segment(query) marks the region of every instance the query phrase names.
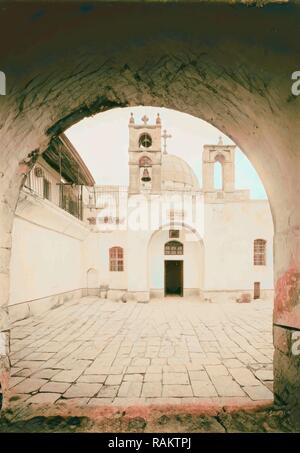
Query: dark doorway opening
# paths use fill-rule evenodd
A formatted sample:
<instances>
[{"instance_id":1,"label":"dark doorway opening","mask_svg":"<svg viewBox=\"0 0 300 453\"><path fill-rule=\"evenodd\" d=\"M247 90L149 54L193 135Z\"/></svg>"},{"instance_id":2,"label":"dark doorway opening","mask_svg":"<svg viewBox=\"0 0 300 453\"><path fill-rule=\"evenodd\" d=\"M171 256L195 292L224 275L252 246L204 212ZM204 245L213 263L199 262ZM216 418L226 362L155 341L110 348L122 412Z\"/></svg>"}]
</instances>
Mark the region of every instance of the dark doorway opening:
<instances>
[{"instance_id":1,"label":"dark doorway opening","mask_svg":"<svg viewBox=\"0 0 300 453\"><path fill-rule=\"evenodd\" d=\"M183 260L165 260L165 296L172 295L183 296Z\"/></svg>"},{"instance_id":2,"label":"dark doorway opening","mask_svg":"<svg viewBox=\"0 0 300 453\"><path fill-rule=\"evenodd\" d=\"M260 282L254 282L254 299L259 299L260 297Z\"/></svg>"}]
</instances>

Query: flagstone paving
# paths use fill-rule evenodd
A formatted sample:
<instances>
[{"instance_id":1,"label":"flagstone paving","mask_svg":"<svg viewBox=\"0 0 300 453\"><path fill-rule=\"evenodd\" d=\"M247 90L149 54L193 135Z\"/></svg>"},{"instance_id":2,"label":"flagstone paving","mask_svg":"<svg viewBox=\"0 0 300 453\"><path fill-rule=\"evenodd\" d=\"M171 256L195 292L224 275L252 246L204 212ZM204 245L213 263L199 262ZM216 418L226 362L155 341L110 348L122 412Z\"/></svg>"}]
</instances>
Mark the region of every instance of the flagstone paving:
<instances>
[{"instance_id":1,"label":"flagstone paving","mask_svg":"<svg viewBox=\"0 0 300 453\"><path fill-rule=\"evenodd\" d=\"M227 401L243 404L272 400L272 362L273 356L272 333L272 302L256 301L246 304L229 303L225 304L202 303L192 299L170 299L154 301L147 304L115 302L94 297L87 297L66 304L41 315L18 321L12 326L10 400L12 404L42 404L77 403L81 405L89 405L172 404L185 404L206 401L223 404Z\"/></svg>"}]
</instances>

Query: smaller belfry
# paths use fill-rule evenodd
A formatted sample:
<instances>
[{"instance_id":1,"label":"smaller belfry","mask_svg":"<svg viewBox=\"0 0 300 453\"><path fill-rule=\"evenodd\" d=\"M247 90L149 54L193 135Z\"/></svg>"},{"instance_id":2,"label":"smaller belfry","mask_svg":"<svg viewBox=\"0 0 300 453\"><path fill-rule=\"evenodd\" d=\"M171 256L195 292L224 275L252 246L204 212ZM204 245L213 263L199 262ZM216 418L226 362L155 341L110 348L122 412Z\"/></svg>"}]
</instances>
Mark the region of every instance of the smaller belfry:
<instances>
[{"instance_id":1,"label":"smaller belfry","mask_svg":"<svg viewBox=\"0 0 300 453\"><path fill-rule=\"evenodd\" d=\"M222 167L222 187L221 191L228 192L235 192L235 151L236 145L224 145L221 137L220 136L217 145L204 145L203 154L203 166L202 170L203 174L203 192L213 192L220 191L220 189L216 189L214 183L214 175L215 165L218 161Z\"/></svg>"},{"instance_id":2,"label":"smaller belfry","mask_svg":"<svg viewBox=\"0 0 300 453\"><path fill-rule=\"evenodd\" d=\"M145 114L141 119L141 123L137 124L132 112L129 121L129 194L137 194L145 192L156 194L161 193L161 119L158 113L154 124L149 124L149 119Z\"/></svg>"}]
</instances>

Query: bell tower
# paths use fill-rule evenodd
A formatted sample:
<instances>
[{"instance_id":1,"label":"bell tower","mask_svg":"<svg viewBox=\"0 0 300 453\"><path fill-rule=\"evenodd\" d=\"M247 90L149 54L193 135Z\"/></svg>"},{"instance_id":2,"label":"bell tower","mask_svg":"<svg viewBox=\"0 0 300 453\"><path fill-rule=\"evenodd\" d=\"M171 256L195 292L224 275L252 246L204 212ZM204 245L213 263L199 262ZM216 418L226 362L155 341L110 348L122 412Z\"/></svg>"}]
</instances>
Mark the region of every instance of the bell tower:
<instances>
[{"instance_id":1,"label":"bell tower","mask_svg":"<svg viewBox=\"0 0 300 453\"><path fill-rule=\"evenodd\" d=\"M142 124L135 124L135 120L132 112L129 121L129 194L150 193L157 194L161 192L161 120L158 113L154 125L147 124L149 120L146 115L142 116Z\"/></svg>"},{"instance_id":2,"label":"bell tower","mask_svg":"<svg viewBox=\"0 0 300 453\"><path fill-rule=\"evenodd\" d=\"M222 192L235 192L235 151L236 145L224 145L221 136L217 145L204 145L203 156L203 192L216 192L217 190L214 184L214 172L216 163L221 164L222 174L222 188L217 191Z\"/></svg>"},{"instance_id":3,"label":"bell tower","mask_svg":"<svg viewBox=\"0 0 300 453\"><path fill-rule=\"evenodd\" d=\"M203 190L206 202L219 203L242 200L246 200L250 198L250 191L247 189L235 189L235 153L236 145L224 145L221 136L217 145L204 145L203 153L202 168ZM221 169L221 181L218 181L218 187L215 186L215 172L217 164Z\"/></svg>"}]
</instances>

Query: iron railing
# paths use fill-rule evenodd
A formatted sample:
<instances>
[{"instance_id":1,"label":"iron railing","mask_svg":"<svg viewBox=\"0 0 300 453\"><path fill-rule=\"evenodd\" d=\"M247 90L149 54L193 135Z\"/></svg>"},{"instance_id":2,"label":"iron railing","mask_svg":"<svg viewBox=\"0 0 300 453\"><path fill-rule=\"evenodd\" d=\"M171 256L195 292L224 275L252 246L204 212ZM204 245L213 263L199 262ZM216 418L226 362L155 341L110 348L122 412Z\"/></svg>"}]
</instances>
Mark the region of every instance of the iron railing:
<instances>
[{"instance_id":1,"label":"iron railing","mask_svg":"<svg viewBox=\"0 0 300 453\"><path fill-rule=\"evenodd\" d=\"M34 168L27 176L24 187L32 193L42 198L50 201L78 219L83 220L83 186L77 185L75 184L59 183L49 175L45 175L42 169L38 172Z\"/></svg>"}]
</instances>

